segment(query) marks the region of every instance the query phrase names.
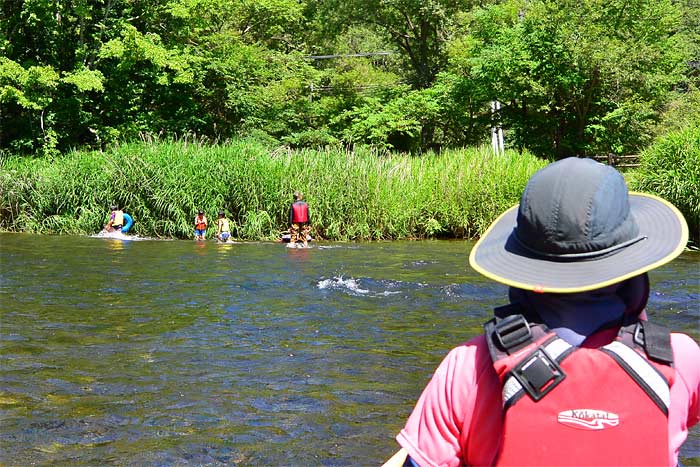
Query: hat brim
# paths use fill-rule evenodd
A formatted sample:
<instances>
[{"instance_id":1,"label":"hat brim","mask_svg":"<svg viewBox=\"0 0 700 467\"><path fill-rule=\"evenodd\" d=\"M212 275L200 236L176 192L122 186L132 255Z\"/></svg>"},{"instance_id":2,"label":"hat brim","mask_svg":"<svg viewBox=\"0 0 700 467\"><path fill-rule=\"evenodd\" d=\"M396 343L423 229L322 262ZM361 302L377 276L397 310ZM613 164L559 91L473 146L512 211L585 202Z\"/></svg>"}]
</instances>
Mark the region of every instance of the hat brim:
<instances>
[{"instance_id":1,"label":"hat brim","mask_svg":"<svg viewBox=\"0 0 700 467\"><path fill-rule=\"evenodd\" d=\"M646 238L605 256L578 261L559 261L538 257L521 246L511 235L516 224L518 205L514 206L497 218L472 249L469 258L470 266L481 274L495 281L518 288L545 293L572 293L598 289L627 279L656 268L670 261L682 253L688 241L688 227L681 213L670 203L653 195L630 192L629 199L631 212L639 227L639 235Z\"/></svg>"}]
</instances>

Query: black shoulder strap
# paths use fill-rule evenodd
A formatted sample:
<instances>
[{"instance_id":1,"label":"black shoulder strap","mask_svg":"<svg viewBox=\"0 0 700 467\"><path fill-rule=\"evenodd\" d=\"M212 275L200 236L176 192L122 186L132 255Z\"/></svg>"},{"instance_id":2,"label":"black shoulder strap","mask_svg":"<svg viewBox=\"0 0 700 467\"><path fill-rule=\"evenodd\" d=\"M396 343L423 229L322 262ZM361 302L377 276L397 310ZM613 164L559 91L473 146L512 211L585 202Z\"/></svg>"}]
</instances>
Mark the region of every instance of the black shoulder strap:
<instances>
[{"instance_id":1,"label":"black shoulder strap","mask_svg":"<svg viewBox=\"0 0 700 467\"><path fill-rule=\"evenodd\" d=\"M548 351L548 345L552 345L561 340L553 336L539 346L535 346L510 367L502 382L504 389L504 407L507 408L518 400L527 392L533 400L538 401L562 381L566 376L556 359L563 358L571 352L563 352L552 357ZM492 361L498 367L497 362L547 336L551 331L543 324L528 322L523 314L508 314L499 319L499 312L508 307L512 312L516 308L511 305L495 311L497 316L484 325L487 343Z\"/></svg>"},{"instance_id":2,"label":"black shoulder strap","mask_svg":"<svg viewBox=\"0 0 700 467\"><path fill-rule=\"evenodd\" d=\"M673 359L673 353L670 342L670 332L662 326L655 325L644 320L621 328L617 340L598 349L605 353L616 361L652 400L667 417L670 401L670 387L672 383L666 374L652 364L654 362L663 366L672 367ZM640 354L639 350L644 350L645 356ZM645 368L650 369L655 371L645 370Z\"/></svg>"},{"instance_id":3,"label":"black shoulder strap","mask_svg":"<svg viewBox=\"0 0 700 467\"><path fill-rule=\"evenodd\" d=\"M635 323L622 327L619 335L621 341L627 345L632 347L636 346L644 350L648 359L662 364L669 365L673 365L673 351L670 340L670 331L663 326L640 320Z\"/></svg>"},{"instance_id":4,"label":"black shoulder strap","mask_svg":"<svg viewBox=\"0 0 700 467\"><path fill-rule=\"evenodd\" d=\"M505 353L509 355L526 346L533 342L532 332L528 323L522 315L511 315L504 318L494 318L486 323L484 326L490 350L495 346L497 353Z\"/></svg>"},{"instance_id":5,"label":"black shoulder strap","mask_svg":"<svg viewBox=\"0 0 700 467\"><path fill-rule=\"evenodd\" d=\"M639 321L634 332L634 338L635 342L643 347L649 359L660 363L669 365L673 363L673 351L670 339L670 331L663 326L652 323L648 321Z\"/></svg>"},{"instance_id":6,"label":"black shoulder strap","mask_svg":"<svg viewBox=\"0 0 700 467\"><path fill-rule=\"evenodd\" d=\"M540 318L518 303L512 303L494 308L494 318L484 324L485 333L493 361L497 360L513 353L528 345L549 331Z\"/></svg>"},{"instance_id":7,"label":"black shoulder strap","mask_svg":"<svg viewBox=\"0 0 700 467\"><path fill-rule=\"evenodd\" d=\"M530 319L530 314L518 304L508 304L494 309L494 318L484 324L485 333L491 358L495 362L527 346L551 331L543 324L539 318Z\"/></svg>"}]
</instances>

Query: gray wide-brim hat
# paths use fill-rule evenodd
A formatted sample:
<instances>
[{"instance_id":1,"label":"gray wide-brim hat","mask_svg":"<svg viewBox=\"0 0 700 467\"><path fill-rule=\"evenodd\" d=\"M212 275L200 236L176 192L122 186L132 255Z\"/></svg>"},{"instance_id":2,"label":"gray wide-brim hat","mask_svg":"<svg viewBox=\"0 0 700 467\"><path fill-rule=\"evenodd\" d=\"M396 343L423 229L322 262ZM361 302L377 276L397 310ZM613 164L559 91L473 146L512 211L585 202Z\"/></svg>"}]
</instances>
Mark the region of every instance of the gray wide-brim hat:
<instances>
[{"instance_id":1,"label":"gray wide-brim hat","mask_svg":"<svg viewBox=\"0 0 700 467\"><path fill-rule=\"evenodd\" d=\"M590 159L567 158L546 166L531 177L522 195L520 204L509 209L496 219L472 249L468 262L476 271L495 281L522 289L545 293L572 293L593 290L617 283L656 268L672 260L684 250L688 240L688 227L681 213L670 203L654 195L628 192L623 177L613 168Z\"/></svg>"}]
</instances>

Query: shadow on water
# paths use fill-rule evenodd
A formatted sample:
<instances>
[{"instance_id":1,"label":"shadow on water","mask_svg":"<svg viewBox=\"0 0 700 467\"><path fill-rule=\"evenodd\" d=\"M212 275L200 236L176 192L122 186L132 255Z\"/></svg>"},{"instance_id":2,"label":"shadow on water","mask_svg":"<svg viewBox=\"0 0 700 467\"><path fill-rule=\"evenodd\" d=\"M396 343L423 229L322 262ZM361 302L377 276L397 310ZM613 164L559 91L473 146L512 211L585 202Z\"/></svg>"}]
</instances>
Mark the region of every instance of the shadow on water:
<instances>
[{"instance_id":1,"label":"shadow on water","mask_svg":"<svg viewBox=\"0 0 700 467\"><path fill-rule=\"evenodd\" d=\"M288 249L273 243L214 244L179 241L126 241L78 237L51 237L0 234L0 314L2 377L0 384L0 463L10 465L117 465L376 466L396 449L394 438L436 365L450 348L479 333L493 306L500 305L507 289L471 272L466 261L470 244L463 242L402 242L359 244L319 244L309 249ZM689 253L653 274L649 314L669 327L686 331L698 340L699 254ZM693 431L683 450L685 460L700 457L698 430Z\"/></svg>"}]
</instances>

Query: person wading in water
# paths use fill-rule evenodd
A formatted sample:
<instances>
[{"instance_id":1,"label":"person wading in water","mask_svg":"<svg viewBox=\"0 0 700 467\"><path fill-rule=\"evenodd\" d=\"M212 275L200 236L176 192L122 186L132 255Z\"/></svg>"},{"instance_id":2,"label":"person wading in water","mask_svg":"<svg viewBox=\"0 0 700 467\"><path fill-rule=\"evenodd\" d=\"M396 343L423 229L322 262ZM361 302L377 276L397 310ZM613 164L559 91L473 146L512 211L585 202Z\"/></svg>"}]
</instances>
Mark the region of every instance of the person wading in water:
<instances>
[{"instance_id":1,"label":"person wading in water","mask_svg":"<svg viewBox=\"0 0 700 467\"><path fill-rule=\"evenodd\" d=\"M195 230L194 232L195 236L195 240L200 241L205 240L206 232L208 224L207 218L204 214L203 210L198 210L198 212L194 219L194 226Z\"/></svg>"},{"instance_id":2,"label":"person wading in water","mask_svg":"<svg viewBox=\"0 0 700 467\"><path fill-rule=\"evenodd\" d=\"M310 231L310 216L308 204L303 199L303 194L297 190L294 194L294 202L291 204L289 212L290 236L290 243L294 245L297 241L301 241L305 247L308 246L308 235Z\"/></svg>"}]
</instances>

